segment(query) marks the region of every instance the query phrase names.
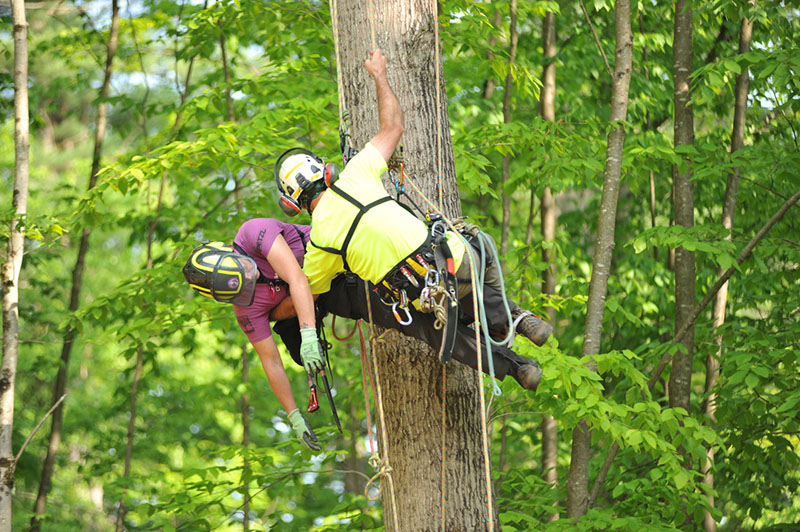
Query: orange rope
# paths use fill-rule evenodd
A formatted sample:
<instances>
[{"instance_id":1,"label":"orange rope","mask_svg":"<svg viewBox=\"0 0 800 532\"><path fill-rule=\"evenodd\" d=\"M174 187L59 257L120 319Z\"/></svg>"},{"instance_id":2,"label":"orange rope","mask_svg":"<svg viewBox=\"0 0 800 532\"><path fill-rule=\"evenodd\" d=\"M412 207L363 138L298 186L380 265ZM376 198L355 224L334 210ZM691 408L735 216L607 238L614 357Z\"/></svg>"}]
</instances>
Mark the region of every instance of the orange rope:
<instances>
[{"instance_id":1,"label":"orange rope","mask_svg":"<svg viewBox=\"0 0 800 532\"><path fill-rule=\"evenodd\" d=\"M343 337L339 337L336 333L336 329L335 327L337 315L333 315L331 323L331 327L332 335L336 340L341 341L346 341L351 339L354 335L357 329L359 329L360 323L361 320L356 320L352 331L347 335Z\"/></svg>"}]
</instances>

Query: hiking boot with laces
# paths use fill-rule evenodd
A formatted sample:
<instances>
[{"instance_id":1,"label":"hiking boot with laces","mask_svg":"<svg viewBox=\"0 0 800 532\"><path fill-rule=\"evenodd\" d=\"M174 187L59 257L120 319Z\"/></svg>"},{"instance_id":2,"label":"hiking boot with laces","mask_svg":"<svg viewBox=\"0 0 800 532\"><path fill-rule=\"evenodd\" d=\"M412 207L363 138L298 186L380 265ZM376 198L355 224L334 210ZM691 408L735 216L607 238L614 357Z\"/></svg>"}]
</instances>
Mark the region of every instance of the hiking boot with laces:
<instances>
[{"instance_id":1,"label":"hiking boot with laces","mask_svg":"<svg viewBox=\"0 0 800 532\"><path fill-rule=\"evenodd\" d=\"M537 362L532 360L530 364L521 364L517 369L514 375L515 380L520 384L520 386L527 390L536 391L542 376L542 371Z\"/></svg>"},{"instance_id":2,"label":"hiking boot with laces","mask_svg":"<svg viewBox=\"0 0 800 532\"><path fill-rule=\"evenodd\" d=\"M516 333L524 336L529 339L538 346L542 346L550 336L553 329L552 325L540 319L529 311L518 308L511 312L514 319Z\"/></svg>"}]
</instances>

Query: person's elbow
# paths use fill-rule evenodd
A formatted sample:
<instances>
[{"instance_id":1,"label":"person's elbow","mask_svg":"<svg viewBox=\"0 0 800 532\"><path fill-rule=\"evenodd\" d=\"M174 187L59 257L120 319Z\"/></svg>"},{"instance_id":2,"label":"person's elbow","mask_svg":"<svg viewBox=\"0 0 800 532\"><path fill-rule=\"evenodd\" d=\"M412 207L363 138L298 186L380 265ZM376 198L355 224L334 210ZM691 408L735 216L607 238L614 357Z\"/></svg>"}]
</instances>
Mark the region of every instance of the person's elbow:
<instances>
[{"instance_id":1,"label":"person's elbow","mask_svg":"<svg viewBox=\"0 0 800 532\"><path fill-rule=\"evenodd\" d=\"M309 280L305 273L301 270L298 270L292 274L289 279L286 280L289 285L291 291L295 291L309 286Z\"/></svg>"}]
</instances>

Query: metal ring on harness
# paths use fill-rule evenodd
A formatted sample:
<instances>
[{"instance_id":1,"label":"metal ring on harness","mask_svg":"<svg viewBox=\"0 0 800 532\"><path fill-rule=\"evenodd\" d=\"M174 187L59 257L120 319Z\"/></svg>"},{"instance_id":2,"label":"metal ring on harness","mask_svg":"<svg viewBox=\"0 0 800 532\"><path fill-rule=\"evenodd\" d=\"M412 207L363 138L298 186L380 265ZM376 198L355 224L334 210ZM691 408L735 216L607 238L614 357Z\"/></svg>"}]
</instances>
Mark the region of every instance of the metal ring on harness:
<instances>
[{"instance_id":1,"label":"metal ring on harness","mask_svg":"<svg viewBox=\"0 0 800 532\"><path fill-rule=\"evenodd\" d=\"M408 325L412 323L412 318L409 311L407 307L399 307L406 312L407 321L403 321L398 311L399 302L394 302L392 306L392 311L395 318L399 324L404 326Z\"/></svg>"}]
</instances>

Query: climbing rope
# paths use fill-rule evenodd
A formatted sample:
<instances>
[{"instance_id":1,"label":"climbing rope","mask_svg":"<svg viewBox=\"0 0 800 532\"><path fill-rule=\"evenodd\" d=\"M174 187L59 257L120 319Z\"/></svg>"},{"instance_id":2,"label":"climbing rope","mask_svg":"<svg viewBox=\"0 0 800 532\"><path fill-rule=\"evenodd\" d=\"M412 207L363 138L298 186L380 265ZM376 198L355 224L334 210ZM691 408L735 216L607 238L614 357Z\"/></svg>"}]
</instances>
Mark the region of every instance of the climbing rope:
<instances>
[{"instance_id":1,"label":"climbing rope","mask_svg":"<svg viewBox=\"0 0 800 532\"><path fill-rule=\"evenodd\" d=\"M436 116L437 155L436 159L437 165L437 184L439 211L443 211L444 201L443 172L443 154L441 100L440 75L440 45L438 15L438 0L433 0L433 24L434 28L435 70ZM442 412L441 433L441 521L440 525L443 532L446 530L447 480L446 458L447 454L447 429L446 425L447 419L447 364L442 364L442 371L441 412ZM423 197L421 191L416 191ZM480 350L478 354L480 359Z\"/></svg>"},{"instance_id":2,"label":"climbing rope","mask_svg":"<svg viewBox=\"0 0 800 532\"><path fill-rule=\"evenodd\" d=\"M380 468L376 475L385 477L387 485L389 489L389 500L393 519L394 531L400 531L395 494L391 473L392 471L389 461L389 452L388 439L384 414L382 398L382 391L380 383L378 365L376 356L370 357L372 362L369 366L374 385L373 392L375 399L380 425L380 431L384 454L384 458L379 460ZM372 338L375 338L374 327L372 323L372 311L369 287L365 280L365 293L370 321L369 325L371 346L370 353L374 354L374 348L375 344ZM373 456L377 457L377 453Z\"/></svg>"},{"instance_id":3,"label":"climbing rope","mask_svg":"<svg viewBox=\"0 0 800 532\"><path fill-rule=\"evenodd\" d=\"M441 103L440 70L441 70L439 25L438 20L438 0L433 1L435 49L435 91L436 95L437 151L438 199L439 201L440 211L444 201L443 172L443 160L442 136L443 124L441 110Z\"/></svg>"},{"instance_id":4,"label":"climbing rope","mask_svg":"<svg viewBox=\"0 0 800 532\"><path fill-rule=\"evenodd\" d=\"M337 0L330 0L331 19L335 54L337 77L337 90L339 109L339 121L340 125L344 123L345 106L344 93L341 89L343 85L343 76L341 64L339 41L338 37L339 33Z\"/></svg>"}]
</instances>

